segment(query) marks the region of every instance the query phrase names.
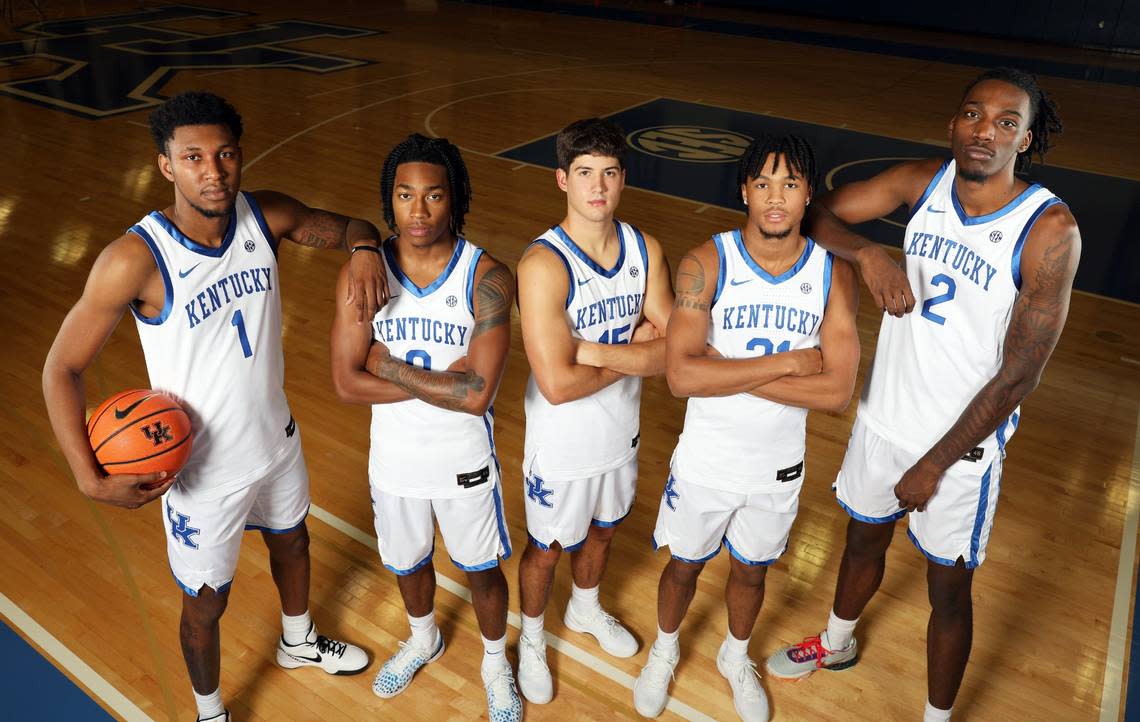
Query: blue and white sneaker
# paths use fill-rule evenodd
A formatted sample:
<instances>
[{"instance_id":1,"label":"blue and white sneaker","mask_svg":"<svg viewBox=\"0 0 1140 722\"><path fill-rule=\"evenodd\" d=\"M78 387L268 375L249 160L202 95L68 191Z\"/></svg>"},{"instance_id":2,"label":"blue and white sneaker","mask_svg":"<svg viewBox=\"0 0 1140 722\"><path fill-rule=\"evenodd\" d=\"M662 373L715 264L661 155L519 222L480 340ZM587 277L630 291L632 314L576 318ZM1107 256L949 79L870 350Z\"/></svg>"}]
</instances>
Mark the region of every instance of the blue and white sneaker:
<instances>
[{"instance_id":1,"label":"blue and white sneaker","mask_svg":"<svg viewBox=\"0 0 1140 722\"><path fill-rule=\"evenodd\" d=\"M509 664L505 664L491 674L483 673L483 679L486 692L488 708L488 719L492 722L520 722L522 718L522 707L512 670Z\"/></svg>"},{"instance_id":2,"label":"blue and white sneaker","mask_svg":"<svg viewBox=\"0 0 1140 722\"><path fill-rule=\"evenodd\" d=\"M387 699L395 696L406 689L416 672L425 665L435 661L443 654L445 647L442 635L440 635L437 647L433 650L419 646L411 640L399 643L399 650L385 663L377 674L372 684L372 691L378 697Z\"/></svg>"}]
</instances>

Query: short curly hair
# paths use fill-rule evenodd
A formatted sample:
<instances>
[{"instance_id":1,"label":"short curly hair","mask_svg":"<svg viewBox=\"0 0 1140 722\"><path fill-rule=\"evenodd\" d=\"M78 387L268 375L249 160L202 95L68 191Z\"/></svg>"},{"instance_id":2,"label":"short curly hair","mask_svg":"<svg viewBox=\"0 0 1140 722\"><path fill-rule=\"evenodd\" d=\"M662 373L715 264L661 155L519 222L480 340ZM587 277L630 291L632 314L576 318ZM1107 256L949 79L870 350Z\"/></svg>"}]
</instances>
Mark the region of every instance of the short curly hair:
<instances>
[{"instance_id":1,"label":"short curly hair","mask_svg":"<svg viewBox=\"0 0 1140 722\"><path fill-rule=\"evenodd\" d=\"M149 116L150 131L158 152L163 155L167 155L167 143L172 140L176 127L188 125L223 125L228 127L236 141L240 140L243 130L241 116L231 104L219 96L205 91L187 91L169 99L156 108Z\"/></svg>"}]
</instances>

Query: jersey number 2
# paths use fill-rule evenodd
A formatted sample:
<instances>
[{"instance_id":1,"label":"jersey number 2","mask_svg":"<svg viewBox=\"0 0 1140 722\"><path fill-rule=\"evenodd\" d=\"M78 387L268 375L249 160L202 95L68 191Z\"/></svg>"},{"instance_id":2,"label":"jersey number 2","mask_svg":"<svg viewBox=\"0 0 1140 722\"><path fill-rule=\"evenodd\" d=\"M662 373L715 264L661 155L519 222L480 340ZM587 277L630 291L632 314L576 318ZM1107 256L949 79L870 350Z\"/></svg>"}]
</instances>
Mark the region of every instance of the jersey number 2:
<instances>
[{"instance_id":1,"label":"jersey number 2","mask_svg":"<svg viewBox=\"0 0 1140 722\"><path fill-rule=\"evenodd\" d=\"M944 325L946 321L945 317L931 310L933 306L951 301L955 297L956 289L956 284L952 277L945 274L937 274L931 280L931 285L938 287L944 284L948 288L945 293L927 299L923 304L921 315L925 318L939 325Z\"/></svg>"}]
</instances>

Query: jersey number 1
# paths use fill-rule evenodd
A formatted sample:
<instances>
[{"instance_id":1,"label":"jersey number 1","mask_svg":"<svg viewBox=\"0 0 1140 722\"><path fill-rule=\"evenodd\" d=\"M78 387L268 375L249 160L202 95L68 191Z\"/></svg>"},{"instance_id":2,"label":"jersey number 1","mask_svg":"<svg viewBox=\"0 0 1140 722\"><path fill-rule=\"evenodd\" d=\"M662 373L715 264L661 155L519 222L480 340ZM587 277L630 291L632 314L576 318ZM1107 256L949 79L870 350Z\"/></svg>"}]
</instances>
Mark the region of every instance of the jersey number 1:
<instances>
[{"instance_id":1,"label":"jersey number 1","mask_svg":"<svg viewBox=\"0 0 1140 722\"><path fill-rule=\"evenodd\" d=\"M237 309L234 313L231 319L231 325L237 328L237 332L242 349L244 357L249 359L253 354L252 349L247 335L241 310Z\"/></svg>"}]
</instances>

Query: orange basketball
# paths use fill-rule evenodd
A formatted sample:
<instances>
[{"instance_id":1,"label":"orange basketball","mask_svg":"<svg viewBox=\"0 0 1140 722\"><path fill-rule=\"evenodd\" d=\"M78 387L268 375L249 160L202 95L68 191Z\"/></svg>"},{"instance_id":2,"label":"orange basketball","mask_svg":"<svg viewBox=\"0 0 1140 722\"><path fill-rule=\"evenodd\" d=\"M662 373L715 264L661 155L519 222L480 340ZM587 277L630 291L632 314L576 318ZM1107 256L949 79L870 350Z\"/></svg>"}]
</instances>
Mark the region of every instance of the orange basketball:
<instances>
[{"instance_id":1,"label":"orange basketball","mask_svg":"<svg viewBox=\"0 0 1140 722\"><path fill-rule=\"evenodd\" d=\"M102 403L91 416L87 424L89 440L99 462L108 474L142 474L166 471L170 474L177 473L184 465L192 452L192 432L190 420L180 405L169 396L147 389L125 391L114 395Z\"/></svg>"}]
</instances>

